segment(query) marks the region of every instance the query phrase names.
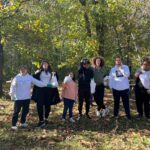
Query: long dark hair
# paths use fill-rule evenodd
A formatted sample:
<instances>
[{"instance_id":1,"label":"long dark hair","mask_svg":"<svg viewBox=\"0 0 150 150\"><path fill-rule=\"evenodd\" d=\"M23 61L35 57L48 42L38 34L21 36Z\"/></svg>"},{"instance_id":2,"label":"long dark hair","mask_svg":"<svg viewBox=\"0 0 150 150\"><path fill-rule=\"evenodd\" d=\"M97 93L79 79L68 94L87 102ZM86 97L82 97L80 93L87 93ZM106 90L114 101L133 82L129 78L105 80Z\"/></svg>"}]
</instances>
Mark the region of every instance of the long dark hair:
<instances>
[{"instance_id":1,"label":"long dark hair","mask_svg":"<svg viewBox=\"0 0 150 150\"><path fill-rule=\"evenodd\" d=\"M52 71L52 69L48 61L44 60L45 61L42 61L40 68L41 73L43 71L45 71L47 75L48 71L50 74ZM43 68L43 64L46 63L48 64L48 66L47 70L44 70Z\"/></svg>"}]
</instances>

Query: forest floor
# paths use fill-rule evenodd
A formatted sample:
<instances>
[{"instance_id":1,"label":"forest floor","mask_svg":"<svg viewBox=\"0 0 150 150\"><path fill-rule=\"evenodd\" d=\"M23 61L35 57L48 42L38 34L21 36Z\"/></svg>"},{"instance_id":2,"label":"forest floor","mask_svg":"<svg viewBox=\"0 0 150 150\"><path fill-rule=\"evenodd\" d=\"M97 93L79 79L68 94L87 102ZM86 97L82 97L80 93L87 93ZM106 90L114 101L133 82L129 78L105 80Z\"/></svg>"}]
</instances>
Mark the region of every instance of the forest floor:
<instances>
[{"instance_id":1,"label":"forest floor","mask_svg":"<svg viewBox=\"0 0 150 150\"><path fill-rule=\"evenodd\" d=\"M5 98L0 99L0 149L3 150L49 150L47 149L54 150L150 150L150 124L144 118L141 120L137 120L136 117L135 101L131 99L130 101L132 117L131 121L127 120L124 115L124 111L121 104L120 112L120 116L117 120L112 117L113 111L113 102L111 94L107 93L105 97L105 102L109 107L110 111L108 115L104 118L100 118L95 115L96 106L92 106L90 113L92 119L90 120L83 116L78 122L77 119L78 113L77 108L77 104L75 104L74 111L75 123L71 123L67 120L65 123L60 120L63 108L63 103L61 103L56 106L52 106L52 113L49 118L49 124L43 129L36 128L38 120L36 108L36 104L32 101L30 107L30 112L27 118L27 120L29 127L25 129L18 128L18 131L11 131L11 121L13 106L13 101Z\"/></svg>"}]
</instances>

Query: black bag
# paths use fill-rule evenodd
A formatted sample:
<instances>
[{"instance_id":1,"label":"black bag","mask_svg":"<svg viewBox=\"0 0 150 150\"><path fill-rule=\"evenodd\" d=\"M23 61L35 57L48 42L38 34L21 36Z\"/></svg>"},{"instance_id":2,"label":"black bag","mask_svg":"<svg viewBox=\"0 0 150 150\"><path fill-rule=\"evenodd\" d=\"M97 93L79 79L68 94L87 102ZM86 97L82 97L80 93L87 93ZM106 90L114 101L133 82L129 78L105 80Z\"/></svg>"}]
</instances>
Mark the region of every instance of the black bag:
<instances>
[{"instance_id":1,"label":"black bag","mask_svg":"<svg viewBox=\"0 0 150 150\"><path fill-rule=\"evenodd\" d=\"M51 88L51 94L50 103L48 104L52 105L55 105L61 102L58 90L57 88Z\"/></svg>"},{"instance_id":2,"label":"black bag","mask_svg":"<svg viewBox=\"0 0 150 150\"><path fill-rule=\"evenodd\" d=\"M36 103L38 99L38 95L39 89L38 91L39 87L38 87L35 85L34 84L31 98L32 101L33 99ZM32 75L35 79L40 80L40 76L41 72L39 70L39 72L33 75Z\"/></svg>"}]
</instances>

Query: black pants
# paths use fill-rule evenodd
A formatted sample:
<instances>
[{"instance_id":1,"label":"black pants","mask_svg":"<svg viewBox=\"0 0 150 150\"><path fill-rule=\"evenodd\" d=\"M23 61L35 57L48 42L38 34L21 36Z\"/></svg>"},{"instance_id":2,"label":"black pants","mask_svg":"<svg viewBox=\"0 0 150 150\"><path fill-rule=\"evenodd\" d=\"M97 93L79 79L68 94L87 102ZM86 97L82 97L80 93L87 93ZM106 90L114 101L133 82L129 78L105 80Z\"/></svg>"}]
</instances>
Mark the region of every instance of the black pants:
<instances>
[{"instance_id":1,"label":"black pants","mask_svg":"<svg viewBox=\"0 0 150 150\"><path fill-rule=\"evenodd\" d=\"M148 94L147 93L146 88L145 90L142 88L140 88L136 86L135 89L135 93L136 103L137 111L139 114L139 116L143 116L143 107L144 105L144 109L145 117L149 118L150 116L150 108L149 104L150 100L150 95Z\"/></svg>"},{"instance_id":2,"label":"black pants","mask_svg":"<svg viewBox=\"0 0 150 150\"><path fill-rule=\"evenodd\" d=\"M86 115L88 115L90 108L90 99L91 95L90 92L90 88L81 88L79 87L78 95L79 97L79 107L78 105L79 114L82 114L82 109L84 100L85 100L86 106Z\"/></svg>"},{"instance_id":3,"label":"black pants","mask_svg":"<svg viewBox=\"0 0 150 150\"><path fill-rule=\"evenodd\" d=\"M104 100L104 85L97 85L95 91L94 95L94 99L98 107L97 110L98 108L98 112L101 108L104 109L105 109Z\"/></svg>"},{"instance_id":4,"label":"black pants","mask_svg":"<svg viewBox=\"0 0 150 150\"><path fill-rule=\"evenodd\" d=\"M12 126L16 126L17 120L18 122L18 117L21 110L22 108L21 121L22 124L26 122L26 117L29 111L29 107L30 101L29 99L25 100L19 100L15 101L14 106L14 110L12 118Z\"/></svg>"},{"instance_id":5,"label":"black pants","mask_svg":"<svg viewBox=\"0 0 150 150\"><path fill-rule=\"evenodd\" d=\"M118 116L119 110L120 98L122 98L122 100L125 111L127 117L130 118L130 114L129 99L129 89L124 90L120 91L113 89L114 104L114 116Z\"/></svg>"},{"instance_id":6,"label":"black pants","mask_svg":"<svg viewBox=\"0 0 150 150\"><path fill-rule=\"evenodd\" d=\"M44 121L44 119L48 119L48 118L50 111L50 106L51 92L51 88L45 87L43 88L39 88L38 92L37 107L38 114L39 118L39 121Z\"/></svg>"}]
</instances>

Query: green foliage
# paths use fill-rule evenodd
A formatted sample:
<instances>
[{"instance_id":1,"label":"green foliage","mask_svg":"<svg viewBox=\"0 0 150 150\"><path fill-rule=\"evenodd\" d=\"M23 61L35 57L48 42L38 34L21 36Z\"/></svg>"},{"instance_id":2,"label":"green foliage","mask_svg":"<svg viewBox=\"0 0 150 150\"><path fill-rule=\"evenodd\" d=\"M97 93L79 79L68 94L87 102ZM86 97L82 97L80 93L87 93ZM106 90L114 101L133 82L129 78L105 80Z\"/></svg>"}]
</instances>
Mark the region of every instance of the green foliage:
<instances>
[{"instance_id":1,"label":"green foliage","mask_svg":"<svg viewBox=\"0 0 150 150\"><path fill-rule=\"evenodd\" d=\"M8 79L17 72L17 69L20 64L27 64L32 72L36 69L33 62L39 62L43 59L48 59L54 69L61 69L73 68L76 70L80 60L83 57L91 58L99 54L99 46L102 46L102 39L104 45L106 65L110 66L113 65L113 56L117 53L123 56L125 62L134 67L138 66L137 57L139 61L143 55L149 54L150 43L149 40L149 32L150 4L146 1L141 1L135 0L131 1L125 0L109 0L105 1L101 0L94 4L92 0L87 0L85 6L81 5L80 1L74 0L45 0L41 1L37 0L12 0L6 5L0 5L0 29L3 36L2 41L4 45L4 54L5 58L4 67L4 73L6 78ZM90 38L87 34L85 18L84 19L85 11L89 17L90 25L91 35ZM104 27L104 35L98 34L96 28L97 24Z\"/></svg>"}]
</instances>

